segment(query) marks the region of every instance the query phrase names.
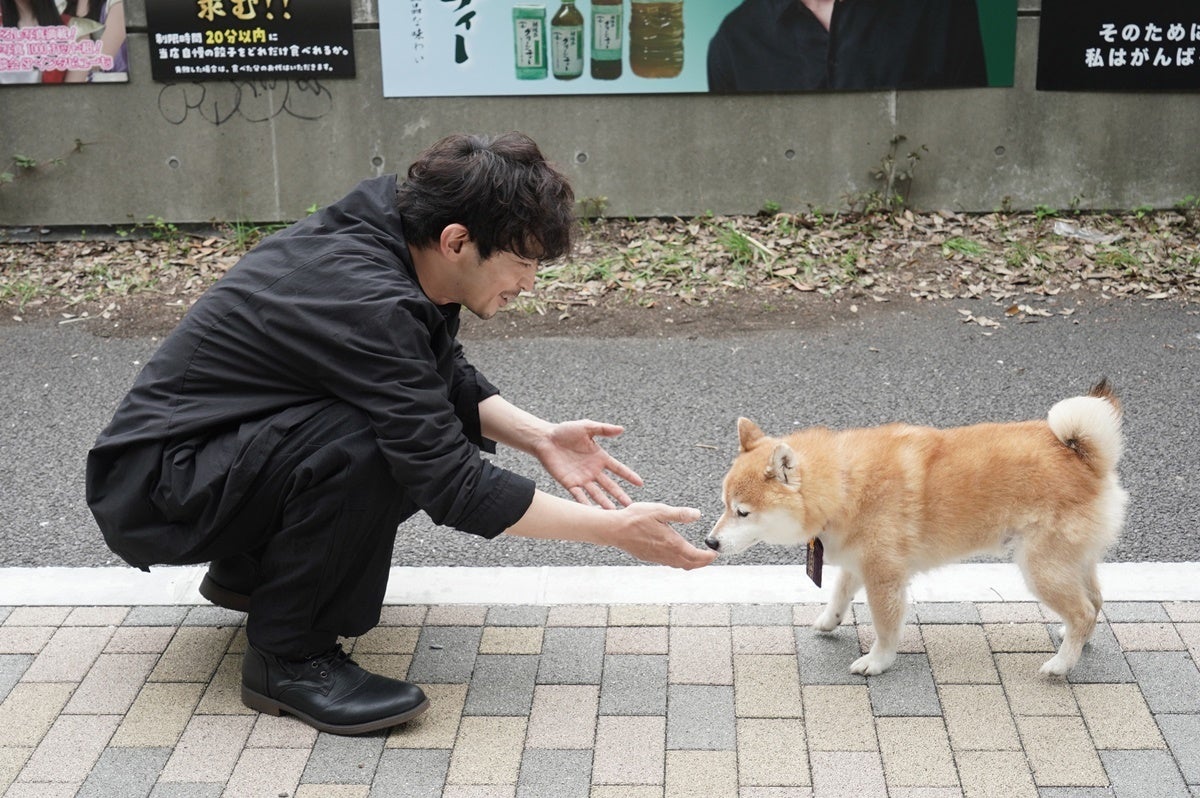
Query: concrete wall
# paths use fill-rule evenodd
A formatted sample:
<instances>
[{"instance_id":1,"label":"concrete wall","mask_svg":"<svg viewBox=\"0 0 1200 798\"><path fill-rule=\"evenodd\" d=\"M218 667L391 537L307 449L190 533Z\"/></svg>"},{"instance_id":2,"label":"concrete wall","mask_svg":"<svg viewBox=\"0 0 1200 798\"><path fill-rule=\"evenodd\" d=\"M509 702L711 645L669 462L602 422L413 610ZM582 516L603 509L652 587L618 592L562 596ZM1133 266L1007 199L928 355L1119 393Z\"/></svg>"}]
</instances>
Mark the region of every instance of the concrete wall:
<instances>
[{"instance_id":1,"label":"concrete wall","mask_svg":"<svg viewBox=\"0 0 1200 798\"><path fill-rule=\"evenodd\" d=\"M291 220L313 205L335 199L362 177L403 170L421 149L447 132L525 130L572 177L578 198L606 197L608 214L638 216L752 213L770 201L786 209L835 209L879 186L870 176L896 134L905 135L904 150L927 147L916 169L909 203L916 207L990 212L1007 199L1015 209L1035 206L1129 209L1141 206L1170 207L1186 196L1200 194L1200 94L1050 93L1035 91L1039 0L1021 0L1014 89L709 97L701 95L598 97L384 99L382 93L375 0L355 0L357 79L266 88L228 83L158 84L150 79L143 1L129 0L130 84L0 88L0 157L54 158L70 150L76 138L91 143L63 164L0 188L0 226L123 224L153 216L176 222Z\"/></svg>"}]
</instances>

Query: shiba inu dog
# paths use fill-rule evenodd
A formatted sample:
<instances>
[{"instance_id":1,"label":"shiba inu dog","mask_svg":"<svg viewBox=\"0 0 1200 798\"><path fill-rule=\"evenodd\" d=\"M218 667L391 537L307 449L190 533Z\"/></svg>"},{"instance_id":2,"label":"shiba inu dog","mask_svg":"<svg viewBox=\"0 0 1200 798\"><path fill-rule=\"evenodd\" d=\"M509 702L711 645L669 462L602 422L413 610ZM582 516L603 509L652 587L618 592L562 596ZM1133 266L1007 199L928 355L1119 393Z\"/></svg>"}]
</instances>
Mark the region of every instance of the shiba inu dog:
<instances>
[{"instance_id":1,"label":"shiba inu dog","mask_svg":"<svg viewBox=\"0 0 1200 798\"><path fill-rule=\"evenodd\" d=\"M801 544L820 538L826 560L841 567L832 598L813 628L830 632L842 622L857 591L864 586L877 637L870 650L850 666L852 673L880 674L894 663L906 609L906 586L913 575L982 552L1011 548L1030 590L1065 621L1062 646L1040 671L1063 676L1075 665L1094 629L1102 602L1096 566L1123 526L1127 497L1114 470L1122 451L1121 406L1105 379L1087 394L1057 402L1043 420L938 429L898 424L836 432L822 427L799 430L784 438L769 437L750 419L738 419L740 450L723 482L724 512L704 541L723 556L735 554L756 543Z\"/></svg>"}]
</instances>

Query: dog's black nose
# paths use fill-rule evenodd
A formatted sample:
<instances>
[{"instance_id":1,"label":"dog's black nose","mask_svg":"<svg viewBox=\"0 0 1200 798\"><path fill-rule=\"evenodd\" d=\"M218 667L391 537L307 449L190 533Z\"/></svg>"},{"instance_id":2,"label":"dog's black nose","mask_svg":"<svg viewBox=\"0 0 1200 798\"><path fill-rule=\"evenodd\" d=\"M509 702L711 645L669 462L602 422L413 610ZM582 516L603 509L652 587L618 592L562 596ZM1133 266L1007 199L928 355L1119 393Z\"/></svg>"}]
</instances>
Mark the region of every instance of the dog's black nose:
<instances>
[{"instance_id":1,"label":"dog's black nose","mask_svg":"<svg viewBox=\"0 0 1200 798\"><path fill-rule=\"evenodd\" d=\"M706 546L711 549L715 551L720 551L720 540L710 537L709 537L704 540Z\"/></svg>"}]
</instances>

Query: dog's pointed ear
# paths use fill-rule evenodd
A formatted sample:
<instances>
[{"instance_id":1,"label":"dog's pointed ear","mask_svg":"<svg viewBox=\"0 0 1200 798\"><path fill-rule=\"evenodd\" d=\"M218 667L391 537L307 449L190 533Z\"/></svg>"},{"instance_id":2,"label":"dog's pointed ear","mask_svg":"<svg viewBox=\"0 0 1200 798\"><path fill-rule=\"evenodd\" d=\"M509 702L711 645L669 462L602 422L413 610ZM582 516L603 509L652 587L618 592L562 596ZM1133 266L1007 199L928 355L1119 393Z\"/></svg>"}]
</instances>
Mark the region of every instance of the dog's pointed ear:
<instances>
[{"instance_id":1,"label":"dog's pointed ear","mask_svg":"<svg viewBox=\"0 0 1200 798\"><path fill-rule=\"evenodd\" d=\"M756 442L764 437L764 433L759 426L747 418L742 417L738 419L737 426L740 444L742 451L749 451Z\"/></svg>"},{"instance_id":2,"label":"dog's pointed ear","mask_svg":"<svg viewBox=\"0 0 1200 798\"><path fill-rule=\"evenodd\" d=\"M795 453L787 443L781 441L776 444L771 456L771 463L766 472L766 476L775 479L781 483L793 487L799 487L800 476L797 467L797 459Z\"/></svg>"}]
</instances>

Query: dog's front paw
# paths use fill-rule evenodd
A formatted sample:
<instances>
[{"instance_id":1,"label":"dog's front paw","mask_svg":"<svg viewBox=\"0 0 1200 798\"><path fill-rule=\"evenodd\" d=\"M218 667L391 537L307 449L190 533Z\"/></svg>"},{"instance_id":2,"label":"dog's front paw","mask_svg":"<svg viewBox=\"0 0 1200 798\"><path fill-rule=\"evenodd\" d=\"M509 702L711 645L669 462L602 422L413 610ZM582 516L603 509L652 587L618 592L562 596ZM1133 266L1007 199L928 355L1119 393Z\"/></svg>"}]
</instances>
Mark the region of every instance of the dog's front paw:
<instances>
[{"instance_id":1,"label":"dog's front paw","mask_svg":"<svg viewBox=\"0 0 1200 798\"><path fill-rule=\"evenodd\" d=\"M895 653L887 654L872 651L856 660L849 668L852 673L868 676L883 673L894 663L896 657Z\"/></svg>"},{"instance_id":2,"label":"dog's front paw","mask_svg":"<svg viewBox=\"0 0 1200 798\"><path fill-rule=\"evenodd\" d=\"M1056 676L1065 676L1071 670L1075 663L1070 661L1061 654L1057 654L1042 665L1040 671L1042 674Z\"/></svg>"},{"instance_id":3,"label":"dog's front paw","mask_svg":"<svg viewBox=\"0 0 1200 798\"><path fill-rule=\"evenodd\" d=\"M842 616L827 609L812 623L812 628L817 631L824 632L828 632L832 631L838 627L842 620Z\"/></svg>"}]
</instances>

